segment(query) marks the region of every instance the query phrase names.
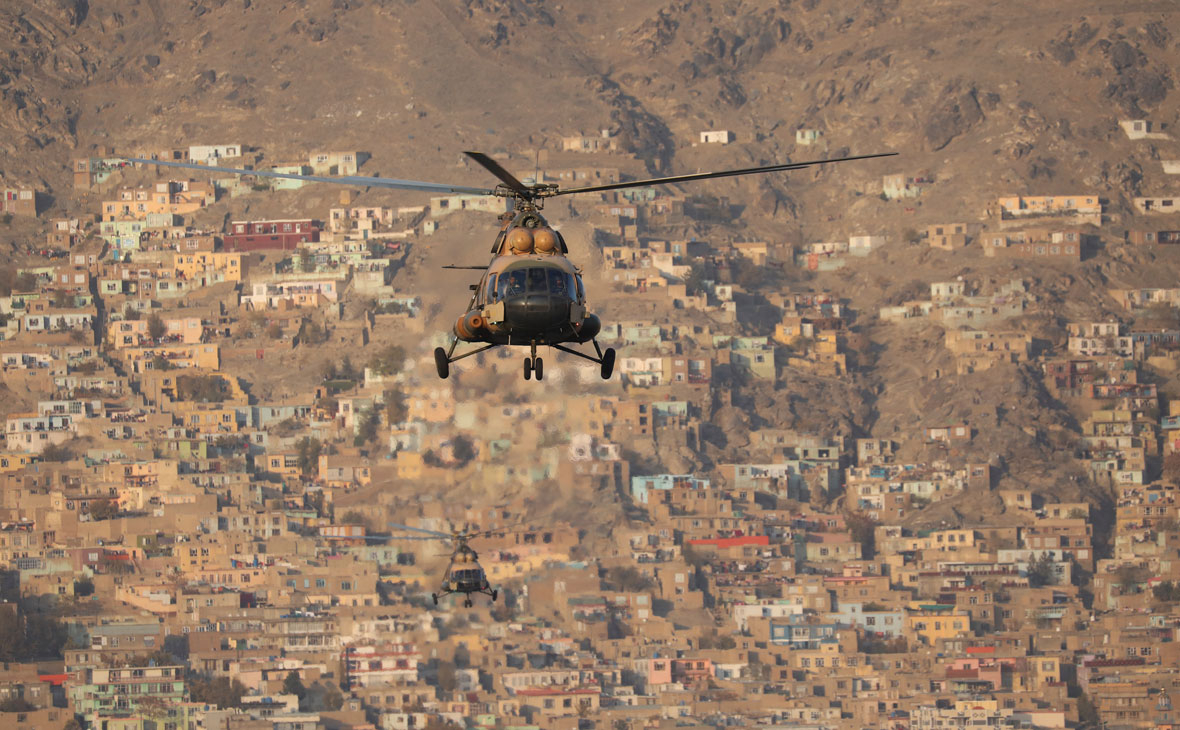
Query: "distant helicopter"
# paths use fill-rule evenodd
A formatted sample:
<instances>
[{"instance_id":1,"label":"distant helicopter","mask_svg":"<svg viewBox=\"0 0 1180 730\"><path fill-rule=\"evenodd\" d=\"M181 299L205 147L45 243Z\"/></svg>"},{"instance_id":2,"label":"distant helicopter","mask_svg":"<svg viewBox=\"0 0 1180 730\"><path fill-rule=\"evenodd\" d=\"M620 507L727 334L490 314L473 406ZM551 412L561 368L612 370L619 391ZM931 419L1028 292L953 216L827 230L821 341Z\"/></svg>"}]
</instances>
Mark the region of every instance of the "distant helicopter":
<instances>
[{"instance_id":1,"label":"distant helicopter","mask_svg":"<svg viewBox=\"0 0 1180 730\"><path fill-rule=\"evenodd\" d=\"M469 151L465 154L502 182L493 189L376 177L325 177L125 157L130 162L241 175L445 193L495 196L513 199L513 210L502 217L501 229L491 249L492 261L486 266L448 266L443 268L484 270L465 312L455 323L449 348L436 347L434 355L438 377L447 379L451 363L501 345L529 346L531 354L524 359L523 379L543 380L544 360L536 354L538 346L547 346L598 363L602 380L611 378L616 357L613 348L602 349L595 339L601 328L600 318L587 311L585 289L579 268L565 257L569 250L563 237L540 214L544 199L551 197L799 169L817 165L892 156L898 153L882 153L622 182L561 190L556 184L524 184L484 153ZM480 343L484 346L459 355L454 354L459 342ZM565 345L591 343L595 351L594 357Z\"/></svg>"},{"instance_id":2,"label":"distant helicopter","mask_svg":"<svg viewBox=\"0 0 1180 730\"><path fill-rule=\"evenodd\" d=\"M487 594L494 603L498 596L498 590L490 587L485 574L478 562L478 554L468 544L469 540L479 537L500 534L504 530L496 530L471 533L465 531L456 531L450 534L396 523L388 523L391 528L408 530L425 534L436 539L452 541L454 546L440 593L431 593L433 604L437 606L439 597L454 593L464 593L464 606L469 608L473 605L470 595L477 593Z\"/></svg>"}]
</instances>

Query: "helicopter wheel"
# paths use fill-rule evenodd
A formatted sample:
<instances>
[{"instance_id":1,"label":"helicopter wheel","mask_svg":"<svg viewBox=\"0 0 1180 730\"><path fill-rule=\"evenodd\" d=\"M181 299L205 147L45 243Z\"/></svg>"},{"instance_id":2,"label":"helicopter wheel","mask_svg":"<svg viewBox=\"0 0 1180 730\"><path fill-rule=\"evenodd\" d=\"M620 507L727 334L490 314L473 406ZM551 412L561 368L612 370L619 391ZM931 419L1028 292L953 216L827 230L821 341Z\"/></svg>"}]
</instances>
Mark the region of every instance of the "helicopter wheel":
<instances>
[{"instance_id":1,"label":"helicopter wheel","mask_svg":"<svg viewBox=\"0 0 1180 730\"><path fill-rule=\"evenodd\" d=\"M533 371L532 359L527 357L526 357L524 361L523 374L526 381L531 379L532 369Z\"/></svg>"},{"instance_id":2,"label":"helicopter wheel","mask_svg":"<svg viewBox=\"0 0 1180 730\"><path fill-rule=\"evenodd\" d=\"M601 369L600 374L602 379L609 380L612 375L616 357L614 348L607 348L603 354L600 361Z\"/></svg>"},{"instance_id":3,"label":"helicopter wheel","mask_svg":"<svg viewBox=\"0 0 1180 730\"><path fill-rule=\"evenodd\" d=\"M491 598L493 603L497 600L498 594L498 589L493 589L491 593Z\"/></svg>"},{"instance_id":4,"label":"helicopter wheel","mask_svg":"<svg viewBox=\"0 0 1180 730\"><path fill-rule=\"evenodd\" d=\"M464 606L470 608L473 604L470 598L468 597L464 602Z\"/></svg>"},{"instance_id":5,"label":"helicopter wheel","mask_svg":"<svg viewBox=\"0 0 1180 730\"><path fill-rule=\"evenodd\" d=\"M541 357L535 357L533 361L532 369L536 380L540 382L543 378L543 361Z\"/></svg>"},{"instance_id":6,"label":"helicopter wheel","mask_svg":"<svg viewBox=\"0 0 1180 730\"><path fill-rule=\"evenodd\" d=\"M437 372L440 379L447 379L449 375L449 360L445 350L441 347L437 347L434 352L434 356Z\"/></svg>"},{"instance_id":7,"label":"helicopter wheel","mask_svg":"<svg viewBox=\"0 0 1180 730\"><path fill-rule=\"evenodd\" d=\"M436 607L438 604L438 596L436 593L432 593L431 595L433 603Z\"/></svg>"}]
</instances>

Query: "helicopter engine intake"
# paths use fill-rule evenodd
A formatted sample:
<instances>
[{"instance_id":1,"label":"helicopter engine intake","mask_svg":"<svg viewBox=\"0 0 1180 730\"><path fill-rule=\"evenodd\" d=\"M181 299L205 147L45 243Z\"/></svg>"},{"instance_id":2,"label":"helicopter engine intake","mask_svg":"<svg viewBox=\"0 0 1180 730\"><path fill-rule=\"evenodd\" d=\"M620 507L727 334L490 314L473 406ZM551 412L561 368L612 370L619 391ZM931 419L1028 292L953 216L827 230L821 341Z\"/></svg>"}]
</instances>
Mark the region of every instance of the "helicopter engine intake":
<instances>
[{"instance_id":1,"label":"helicopter engine intake","mask_svg":"<svg viewBox=\"0 0 1180 730\"><path fill-rule=\"evenodd\" d=\"M517 226L510 231L507 236L507 241L513 254L521 255L531 253L534 247L534 236L532 232L525 228Z\"/></svg>"},{"instance_id":2,"label":"helicopter engine intake","mask_svg":"<svg viewBox=\"0 0 1180 730\"><path fill-rule=\"evenodd\" d=\"M540 228L534 232L533 236L534 248L537 253L544 254L552 254L556 252L558 248L558 239L557 235L552 229L546 228Z\"/></svg>"},{"instance_id":3,"label":"helicopter engine intake","mask_svg":"<svg viewBox=\"0 0 1180 730\"><path fill-rule=\"evenodd\" d=\"M460 339L466 341L476 340L485 329L487 323L479 310L474 310L466 313L457 320L454 329L456 336Z\"/></svg>"}]
</instances>

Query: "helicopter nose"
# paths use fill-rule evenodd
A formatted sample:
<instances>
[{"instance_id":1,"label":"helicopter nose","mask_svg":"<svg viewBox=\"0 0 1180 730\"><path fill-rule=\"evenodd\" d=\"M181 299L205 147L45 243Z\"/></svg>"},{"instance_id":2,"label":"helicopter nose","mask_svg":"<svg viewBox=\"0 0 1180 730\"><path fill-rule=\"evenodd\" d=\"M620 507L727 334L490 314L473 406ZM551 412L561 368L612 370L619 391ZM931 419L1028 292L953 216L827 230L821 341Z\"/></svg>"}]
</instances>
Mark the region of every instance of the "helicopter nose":
<instances>
[{"instance_id":1,"label":"helicopter nose","mask_svg":"<svg viewBox=\"0 0 1180 730\"><path fill-rule=\"evenodd\" d=\"M566 297L544 293L516 295L505 299L505 319L512 328L541 331L560 327L568 323L570 299Z\"/></svg>"}]
</instances>

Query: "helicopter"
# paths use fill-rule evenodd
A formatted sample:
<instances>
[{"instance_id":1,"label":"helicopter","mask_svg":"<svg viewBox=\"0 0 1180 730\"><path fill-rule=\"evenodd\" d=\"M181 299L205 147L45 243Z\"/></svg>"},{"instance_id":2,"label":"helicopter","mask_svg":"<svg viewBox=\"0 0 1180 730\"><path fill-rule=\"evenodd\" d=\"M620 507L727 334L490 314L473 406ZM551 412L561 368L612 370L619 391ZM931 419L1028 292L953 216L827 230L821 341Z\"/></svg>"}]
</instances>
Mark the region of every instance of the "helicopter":
<instances>
[{"instance_id":1,"label":"helicopter","mask_svg":"<svg viewBox=\"0 0 1180 730\"><path fill-rule=\"evenodd\" d=\"M422 533L430 537L412 539L435 539L452 541L454 546L442 585L441 592L430 594L434 605L438 605L439 597L454 593L464 593L464 607L473 606L471 595L477 593L488 595L494 603L498 597L498 590L490 586L485 573L478 563L478 553L468 545L468 541L474 538L501 534L504 530L496 530L471 533L464 530L447 533L395 523L389 523L390 527Z\"/></svg>"},{"instance_id":2,"label":"helicopter","mask_svg":"<svg viewBox=\"0 0 1180 730\"><path fill-rule=\"evenodd\" d=\"M469 151L463 153L501 181L492 189L379 177L344 176L330 177L243 169L139 158L122 158L130 162L240 175L443 193L493 196L512 199L514 207L502 216L500 230L491 248L492 259L487 266L447 266L443 268L483 270L464 314L454 322L450 346L433 350L438 377L447 379L452 363L498 346L529 346L530 352L523 365L523 379L543 380L544 363L536 348L546 346L599 364L601 379L611 378L617 353L611 348L603 349L595 339L601 329L601 319L587 310L587 296L580 269L567 258L568 247L561 233L547 222L540 212L546 199L563 195L582 194L727 177L795 170L819 165L892 156L898 153L879 153L655 178L564 189L550 183L523 183L485 153ZM456 356L455 352L460 342L483 345ZM594 356L572 348L590 342Z\"/></svg>"}]
</instances>

